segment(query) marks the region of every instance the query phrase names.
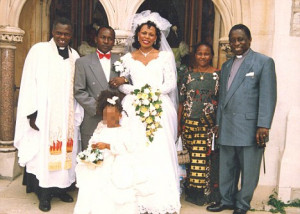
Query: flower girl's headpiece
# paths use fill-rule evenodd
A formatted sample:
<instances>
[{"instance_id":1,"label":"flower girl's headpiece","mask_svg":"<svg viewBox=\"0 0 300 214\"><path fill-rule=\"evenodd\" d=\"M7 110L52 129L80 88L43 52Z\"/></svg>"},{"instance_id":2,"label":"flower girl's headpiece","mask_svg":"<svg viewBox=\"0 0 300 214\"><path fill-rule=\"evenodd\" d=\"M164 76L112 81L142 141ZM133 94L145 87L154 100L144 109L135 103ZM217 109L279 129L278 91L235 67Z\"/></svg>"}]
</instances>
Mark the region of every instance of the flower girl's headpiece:
<instances>
[{"instance_id":1,"label":"flower girl's headpiece","mask_svg":"<svg viewBox=\"0 0 300 214\"><path fill-rule=\"evenodd\" d=\"M111 97L113 98L107 98L107 102L111 104L112 105L116 105L116 100L120 99L116 96Z\"/></svg>"}]
</instances>

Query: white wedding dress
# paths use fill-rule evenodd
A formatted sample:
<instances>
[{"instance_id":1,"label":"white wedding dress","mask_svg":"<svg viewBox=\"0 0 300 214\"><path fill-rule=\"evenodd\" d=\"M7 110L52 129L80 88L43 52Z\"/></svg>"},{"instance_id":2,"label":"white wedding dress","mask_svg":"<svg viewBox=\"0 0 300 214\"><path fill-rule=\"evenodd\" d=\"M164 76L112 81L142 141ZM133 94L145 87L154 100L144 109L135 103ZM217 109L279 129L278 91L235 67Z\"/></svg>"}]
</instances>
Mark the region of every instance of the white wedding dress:
<instances>
[{"instance_id":1,"label":"white wedding dress","mask_svg":"<svg viewBox=\"0 0 300 214\"><path fill-rule=\"evenodd\" d=\"M138 204L140 213L151 213L156 214L175 213L179 213L180 209L180 200L179 181L177 171L177 155L175 145L177 134L177 112L168 94L176 88L176 77L175 73L172 69L171 63L174 58L169 52L161 51L156 59L152 60L146 65L139 61L133 59L131 53L126 54L121 58L124 65L128 70L126 73L121 74L131 80L131 84L125 84L119 87L120 91L126 94L122 102L123 108L127 113L130 121L135 130L135 134L133 138L138 138L139 144L146 145L147 140L145 132L145 126L135 114L135 108L132 106L134 97L130 93L135 89L139 89L148 83L154 89L159 89L161 92L162 107L163 111L161 118L161 122L162 128L159 128L155 133L153 142L146 146L143 155L140 157L143 164L143 173L147 178L147 187L145 184L145 189L141 189L137 197Z\"/></svg>"}]
</instances>

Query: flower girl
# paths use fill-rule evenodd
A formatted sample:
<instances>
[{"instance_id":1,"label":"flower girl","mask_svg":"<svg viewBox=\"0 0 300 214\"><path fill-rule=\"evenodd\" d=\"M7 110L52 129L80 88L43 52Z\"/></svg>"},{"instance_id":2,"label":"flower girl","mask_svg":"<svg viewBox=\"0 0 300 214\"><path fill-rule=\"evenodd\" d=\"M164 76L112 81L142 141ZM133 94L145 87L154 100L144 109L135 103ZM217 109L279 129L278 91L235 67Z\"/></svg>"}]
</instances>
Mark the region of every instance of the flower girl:
<instances>
[{"instance_id":1,"label":"flower girl","mask_svg":"<svg viewBox=\"0 0 300 214\"><path fill-rule=\"evenodd\" d=\"M137 181L136 174L136 162L135 155L137 152L137 145L132 137L131 132L128 128L130 126L121 126L120 121L122 114L122 107L120 97L116 92L107 91L102 92L99 98L97 107L98 113L102 115L103 120L99 123L90 140L88 149L78 155L78 164L76 168L77 185L79 188L78 196L74 211L75 214L96 214L100 213L111 214L125 213L132 214L138 213L136 198L136 185Z\"/></svg>"}]
</instances>

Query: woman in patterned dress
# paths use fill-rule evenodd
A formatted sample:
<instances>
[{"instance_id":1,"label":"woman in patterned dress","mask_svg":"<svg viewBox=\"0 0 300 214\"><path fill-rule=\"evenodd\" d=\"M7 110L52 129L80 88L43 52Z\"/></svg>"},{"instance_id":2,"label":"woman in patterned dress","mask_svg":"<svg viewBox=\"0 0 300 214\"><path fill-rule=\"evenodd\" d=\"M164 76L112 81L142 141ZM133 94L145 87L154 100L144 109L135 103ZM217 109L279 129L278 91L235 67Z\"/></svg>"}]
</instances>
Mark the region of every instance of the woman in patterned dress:
<instances>
[{"instance_id":1,"label":"woman in patterned dress","mask_svg":"<svg viewBox=\"0 0 300 214\"><path fill-rule=\"evenodd\" d=\"M178 133L182 134L183 146L187 148L190 154L191 162L186 165L187 173L187 178L185 184L185 200L198 205L208 204L219 200L218 179L218 165L219 156L218 151L213 141L213 136L218 97L219 75L219 70L211 66L214 53L211 44L199 43L195 48L190 68L186 69L181 85L179 98L178 123Z\"/></svg>"}]
</instances>

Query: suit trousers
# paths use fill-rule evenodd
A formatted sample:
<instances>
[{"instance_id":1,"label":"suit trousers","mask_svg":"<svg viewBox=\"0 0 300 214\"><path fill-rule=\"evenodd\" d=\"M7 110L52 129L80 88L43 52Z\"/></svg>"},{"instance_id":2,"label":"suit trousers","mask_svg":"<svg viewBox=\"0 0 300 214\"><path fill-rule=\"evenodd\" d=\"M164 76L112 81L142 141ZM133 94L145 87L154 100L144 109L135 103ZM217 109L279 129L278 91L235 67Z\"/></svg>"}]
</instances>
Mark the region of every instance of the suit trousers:
<instances>
[{"instance_id":1,"label":"suit trousers","mask_svg":"<svg viewBox=\"0 0 300 214\"><path fill-rule=\"evenodd\" d=\"M257 145L249 146L230 146L220 145L220 171L219 184L221 196L222 198L221 203L225 205L233 205L238 208L248 211L250 208L250 203L252 199L254 191L258 183L263 149L258 147ZM240 188L238 187L239 181L241 175L241 184Z\"/></svg>"},{"instance_id":2,"label":"suit trousers","mask_svg":"<svg viewBox=\"0 0 300 214\"><path fill-rule=\"evenodd\" d=\"M89 145L89 141L92 136L93 135L85 134L82 133L81 136L81 150L79 151L82 151L86 149L87 149L88 145Z\"/></svg>"}]
</instances>

